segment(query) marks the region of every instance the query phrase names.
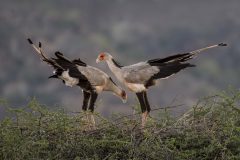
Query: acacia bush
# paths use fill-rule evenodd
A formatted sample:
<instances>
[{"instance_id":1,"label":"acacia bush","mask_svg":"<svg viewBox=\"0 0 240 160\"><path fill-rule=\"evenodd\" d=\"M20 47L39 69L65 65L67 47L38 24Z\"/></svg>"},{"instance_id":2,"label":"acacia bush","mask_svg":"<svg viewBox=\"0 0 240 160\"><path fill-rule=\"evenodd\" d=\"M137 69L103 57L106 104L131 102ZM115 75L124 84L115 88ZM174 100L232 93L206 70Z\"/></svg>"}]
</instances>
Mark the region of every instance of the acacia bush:
<instances>
[{"instance_id":1,"label":"acacia bush","mask_svg":"<svg viewBox=\"0 0 240 160\"><path fill-rule=\"evenodd\" d=\"M173 117L168 113L168 109L161 110L159 114L156 118L151 118L144 129L140 129L140 118L139 114L128 116L116 116L112 119L108 120L96 114L97 122L97 128L94 129L86 123L85 113L71 114L67 113L63 110L50 110L45 106L40 104L34 99L25 107L18 109L8 109L12 115L6 118L0 122L0 159L97 159L165 159L185 159L204 160L220 159L224 160L231 159L240 159L240 110L239 106L240 95L239 91L225 93L223 92L215 96L207 97L202 99L186 113L179 117Z\"/></svg>"}]
</instances>

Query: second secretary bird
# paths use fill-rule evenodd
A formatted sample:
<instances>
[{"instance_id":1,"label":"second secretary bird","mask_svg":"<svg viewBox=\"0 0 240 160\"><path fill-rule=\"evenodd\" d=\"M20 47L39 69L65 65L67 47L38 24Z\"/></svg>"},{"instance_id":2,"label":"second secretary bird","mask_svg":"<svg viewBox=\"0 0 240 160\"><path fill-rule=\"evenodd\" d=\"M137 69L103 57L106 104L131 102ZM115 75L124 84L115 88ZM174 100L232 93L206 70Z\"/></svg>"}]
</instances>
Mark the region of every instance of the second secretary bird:
<instances>
[{"instance_id":1,"label":"second secretary bird","mask_svg":"<svg viewBox=\"0 0 240 160\"><path fill-rule=\"evenodd\" d=\"M44 52L43 52L41 47L41 43L39 41L39 47L33 44L30 38L28 41L40 56L43 61L47 63L54 68L54 74L48 78L57 78L62 80L64 84L71 87L74 86L78 86L82 88L83 94L83 101L82 110L85 111L88 109L92 112L94 111L94 106L99 93L103 91L110 91L119 97L125 102L127 98L126 92L116 85L110 77L104 72L97 68L88 65L79 59L70 60L65 57L62 53L56 52L54 58L48 58ZM95 127L94 117L91 113L91 120L94 127ZM89 120L88 117L87 115L87 120Z\"/></svg>"},{"instance_id":2,"label":"second secretary bird","mask_svg":"<svg viewBox=\"0 0 240 160\"><path fill-rule=\"evenodd\" d=\"M165 79L169 77L186 68L196 66L185 62L195 57L199 53L208 49L217 47L222 46L227 46L223 43L219 44L210 46L193 51L186 53L178 54L174 55L164 58L152 59L144 62L140 62L132 65L127 66L123 66L116 62L113 57L109 53L105 52L101 52L97 58L95 62L105 61L110 69L119 81L125 85L128 89L136 94L140 104L142 113L142 127L144 127L146 122L147 117L151 109L148 101L147 94L147 89L152 86L156 85L157 81L161 79Z\"/></svg>"}]
</instances>

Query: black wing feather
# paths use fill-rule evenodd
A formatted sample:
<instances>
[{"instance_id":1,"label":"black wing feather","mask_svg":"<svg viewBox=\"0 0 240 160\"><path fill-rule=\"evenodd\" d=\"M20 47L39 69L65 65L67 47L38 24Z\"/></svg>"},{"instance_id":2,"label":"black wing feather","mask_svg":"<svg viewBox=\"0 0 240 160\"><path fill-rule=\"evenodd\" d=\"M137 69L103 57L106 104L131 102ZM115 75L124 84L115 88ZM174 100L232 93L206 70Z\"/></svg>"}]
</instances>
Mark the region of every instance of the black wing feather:
<instances>
[{"instance_id":1,"label":"black wing feather","mask_svg":"<svg viewBox=\"0 0 240 160\"><path fill-rule=\"evenodd\" d=\"M82 81L87 80L87 79L78 69L76 65L76 64L69 60L65 57L64 56L62 53L58 52L55 53L56 58L52 58L52 60L66 70L69 70L69 75L72 77L77 78Z\"/></svg>"},{"instance_id":2,"label":"black wing feather","mask_svg":"<svg viewBox=\"0 0 240 160\"><path fill-rule=\"evenodd\" d=\"M157 66L167 64L165 63L176 62L184 62L192 58L193 54L192 56L192 53L185 53L181 54L178 54L174 55L164 58L153 59L146 62L153 66Z\"/></svg>"},{"instance_id":3,"label":"black wing feather","mask_svg":"<svg viewBox=\"0 0 240 160\"><path fill-rule=\"evenodd\" d=\"M114 59L112 57L112 61L115 65L116 66L119 68L120 68L124 67L118 62Z\"/></svg>"},{"instance_id":4,"label":"black wing feather","mask_svg":"<svg viewBox=\"0 0 240 160\"><path fill-rule=\"evenodd\" d=\"M192 67L196 66L189 63L175 63L177 64L172 64L160 67L158 68L160 68L160 72L155 75L154 74L154 78L165 78L171 76L171 75L176 73L183 69L184 69L188 67Z\"/></svg>"},{"instance_id":5,"label":"black wing feather","mask_svg":"<svg viewBox=\"0 0 240 160\"><path fill-rule=\"evenodd\" d=\"M196 66L189 63L183 63L175 62L171 62L171 63L163 65L158 66L159 70L159 72L155 74L147 81L145 85L147 88L153 85L154 85L154 80L159 79L167 78L168 77L179 72L180 71L188 67L194 67Z\"/></svg>"},{"instance_id":6,"label":"black wing feather","mask_svg":"<svg viewBox=\"0 0 240 160\"><path fill-rule=\"evenodd\" d=\"M75 60L72 61L66 58L62 53L58 52L56 52L55 55L56 57L50 59L54 61L54 63L55 63L59 65L66 70L70 71L69 72L69 76L75 78L77 78L79 81L78 86L86 90L91 90L93 89L90 82L89 81L82 73L78 70L77 65L81 64L81 66L86 66L86 64L79 59Z\"/></svg>"},{"instance_id":7,"label":"black wing feather","mask_svg":"<svg viewBox=\"0 0 240 160\"><path fill-rule=\"evenodd\" d=\"M75 59L71 62L73 63L80 66L87 66L87 64L80 60L80 57L79 59Z\"/></svg>"},{"instance_id":8,"label":"black wing feather","mask_svg":"<svg viewBox=\"0 0 240 160\"><path fill-rule=\"evenodd\" d=\"M58 51L54 53L56 54L55 55L56 57L50 59L52 60L66 70L73 67L74 66L72 62L65 57L64 58L63 54Z\"/></svg>"}]
</instances>

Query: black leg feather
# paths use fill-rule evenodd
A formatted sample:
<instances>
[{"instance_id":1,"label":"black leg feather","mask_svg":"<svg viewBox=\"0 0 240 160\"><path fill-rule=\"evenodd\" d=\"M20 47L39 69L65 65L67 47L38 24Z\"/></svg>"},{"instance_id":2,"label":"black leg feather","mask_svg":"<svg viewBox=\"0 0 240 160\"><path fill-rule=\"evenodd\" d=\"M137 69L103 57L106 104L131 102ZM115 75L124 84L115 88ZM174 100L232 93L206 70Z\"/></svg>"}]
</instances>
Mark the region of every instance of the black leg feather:
<instances>
[{"instance_id":1,"label":"black leg feather","mask_svg":"<svg viewBox=\"0 0 240 160\"><path fill-rule=\"evenodd\" d=\"M92 94L91 92L91 97L89 107L89 109L92 113L94 111L94 107L96 100L98 96L99 95L95 92L93 92Z\"/></svg>"},{"instance_id":2,"label":"black leg feather","mask_svg":"<svg viewBox=\"0 0 240 160\"><path fill-rule=\"evenodd\" d=\"M91 94L85 91L83 91L83 101L82 110L85 111L86 111L89 103L90 96Z\"/></svg>"},{"instance_id":3,"label":"black leg feather","mask_svg":"<svg viewBox=\"0 0 240 160\"><path fill-rule=\"evenodd\" d=\"M142 92L138 92L140 93L136 93L138 99L140 104L142 113L144 113L147 109L147 108L144 101L144 93Z\"/></svg>"},{"instance_id":4,"label":"black leg feather","mask_svg":"<svg viewBox=\"0 0 240 160\"><path fill-rule=\"evenodd\" d=\"M146 91L143 92L143 93L145 105L148 112L152 111L151 110L150 105L148 100Z\"/></svg>"}]
</instances>

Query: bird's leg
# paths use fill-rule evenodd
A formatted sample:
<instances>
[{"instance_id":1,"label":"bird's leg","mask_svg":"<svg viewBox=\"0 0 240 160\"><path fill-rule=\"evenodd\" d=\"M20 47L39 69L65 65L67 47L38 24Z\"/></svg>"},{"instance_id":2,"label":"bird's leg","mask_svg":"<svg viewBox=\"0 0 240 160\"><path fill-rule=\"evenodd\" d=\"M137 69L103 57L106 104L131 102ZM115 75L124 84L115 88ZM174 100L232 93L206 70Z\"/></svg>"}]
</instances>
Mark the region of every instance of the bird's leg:
<instances>
[{"instance_id":1,"label":"bird's leg","mask_svg":"<svg viewBox=\"0 0 240 160\"><path fill-rule=\"evenodd\" d=\"M143 114L142 112L142 125L141 128L142 126L142 130L145 126L148 114L148 112L146 110Z\"/></svg>"},{"instance_id":2,"label":"bird's leg","mask_svg":"<svg viewBox=\"0 0 240 160\"><path fill-rule=\"evenodd\" d=\"M141 107L142 115L142 125L141 123L143 129L144 127L146 122L146 118L148 114L147 107L145 103L144 92L138 92L140 93L136 93L138 99Z\"/></svg>"},{"instance_id":3,"label":"bird's leg","mask_svg":"<svg viewBox=\"0 0 240 160\"><path fill-rule=\"evenodd\" d=\"M89 92L83 91L83 101L82 110L85 111L86 111L89 104L89 102L91 94Z\"/></svg>"},{"instance_id":4,"label":"bird's leg","mask_svg":"<svg viewBox=\"0 0 240 160\"><path fill-rule=\"evenodd\" d=\"M151 110L151 109L147 96L147 92L145 91L143 92L144 98L144 100L148 114Z\"/></svg>"},{"instance_id":5,"label":"bird's leg","mask_svg":"<svg viewBox=\"0 0 240 160\"><path fill-rule=\"evenodd\" d=\"M143 127L144 127L147 120L148 115L149 117L149 113L151 110L150 105L147 97L147 93L145 90L143 93L144 101L146 108L146 112L143 113Z\"/></svg>"},{"instance_id":6,"label":"bird's leg","mask_svg":"<svg viewBox=\"0 0 240 160\"><path fill-rule=\"evenodd\" d=\"M96 129L96 125L94 115L92 112L90 115L90 117L93 128L94 129Z\"/></svg>"},{"instance_id":7,"label":"bird's leg","mask_svg":"<svg viewBox=\"0 0 240 160\"><path fill-rule=\"evenodd\" d=\"M85 121L87 121L88 125L89 123L88 115L87 114L89 113L86 113L88 105L89 105L89 102L91 94L90 93L83 90L83 102L82 109L85 113L86 114L83 118L82 120Z\"/></svg>"},{"instance_id":8,"label":"bird's leg","mask_svg":"<svg viewBox=\"0 0 240 160\"><path fill-rule=\"evenodd\" d=\"M93 113L94 109L94 107L96 100L98 96L99 95L95 92L92 92L91 95L90 104L89 105L89 109L91 113L90 117L93 128L95 129L95 121Z\"/></svg>"}]
</instances>

